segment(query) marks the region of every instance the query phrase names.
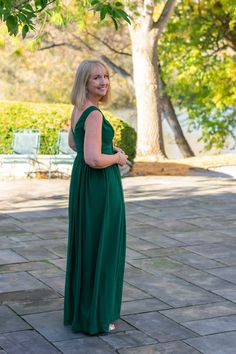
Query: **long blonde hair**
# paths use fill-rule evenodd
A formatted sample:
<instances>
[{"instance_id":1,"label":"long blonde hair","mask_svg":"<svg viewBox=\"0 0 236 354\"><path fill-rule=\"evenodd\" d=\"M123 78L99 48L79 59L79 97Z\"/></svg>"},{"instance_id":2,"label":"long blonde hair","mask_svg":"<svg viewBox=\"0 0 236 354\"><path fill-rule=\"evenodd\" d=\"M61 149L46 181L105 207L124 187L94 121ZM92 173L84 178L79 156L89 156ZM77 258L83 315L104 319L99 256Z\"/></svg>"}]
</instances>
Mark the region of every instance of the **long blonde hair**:
<instances>
[{"instance_id":1,"label":"long blonde hair","mask_svg":"<svg viewBox=\"0 0 236 354\"><path fill-rule=\"evenodd\" d=\"M77 70L70 98L71 98L71 103L79 109L82 109L85 104L86 100L86 87L91 73L93 68L97 66L102 66L105 70L109 78L109 71L107 67L104 63L99 60L93 59L89 59L91 60L83 60L80 64ZM101 98L100 101L106 104L110 102L111 92L110 86L109 84L108 89L106 95Z\"/></svg>"}]
</instances>

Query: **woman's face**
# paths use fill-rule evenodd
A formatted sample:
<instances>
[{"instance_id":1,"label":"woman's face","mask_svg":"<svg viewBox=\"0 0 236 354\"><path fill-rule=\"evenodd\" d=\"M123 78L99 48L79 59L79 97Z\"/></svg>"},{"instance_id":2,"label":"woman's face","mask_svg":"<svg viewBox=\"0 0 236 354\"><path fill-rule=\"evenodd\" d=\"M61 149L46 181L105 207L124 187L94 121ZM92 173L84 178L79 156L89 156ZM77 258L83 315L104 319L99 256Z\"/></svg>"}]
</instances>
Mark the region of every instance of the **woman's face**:
<instances>
[{"instance_id":1,"label":"woman's face","mask_svg":"<svg viewBox=\"0 0 236 354\"><path fill-rule=\"evenodd\" d=\"M89 97L100 98L106 95L109 85L109 77L107 73L105 68L101 65L96 65L91 72L87 85L88 98Z\"/></svg>"}]
</instances>

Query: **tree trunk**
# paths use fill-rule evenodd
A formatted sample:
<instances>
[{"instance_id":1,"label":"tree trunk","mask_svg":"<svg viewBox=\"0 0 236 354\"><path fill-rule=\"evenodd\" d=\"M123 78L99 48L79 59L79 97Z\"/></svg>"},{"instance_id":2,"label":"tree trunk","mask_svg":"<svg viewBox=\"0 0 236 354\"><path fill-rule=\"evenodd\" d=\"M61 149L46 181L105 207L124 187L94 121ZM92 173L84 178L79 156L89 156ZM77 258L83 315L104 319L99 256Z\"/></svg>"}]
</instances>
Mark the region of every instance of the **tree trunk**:
<instances>
[{"instance_id":1,"label":"tree trunk","mask_svg":"<svg viewBox=\"0 0 236 354\"><path fill-rule=\"evenodd\" d=\"M162 127L161 116L161 108L159 82L159 75L157 55L157 31L153 29L152 30L148 30L147 26L138 25L130 27L130 31L132 44L133 74L137 108L137 160L155 161L165 159L166 155L164 147Z\"/></svg>"},{"instance_id":2,"label":"tree trunk","mask_svg":"<svg viewBox=\"0 0 236 354\"><path fill-rule=\"evenodd\" d=\"M184 157L190 157L195 156L195 155L187 141L183 133L182 129L180 125L170 98L166 92L165 91L165 83L161 77L160 78L160 86L162 94L161 97L161 104L163 112L168 123L174 135L175 141L181 152Z\"/></svg>"},{"instance_id":3,"label":"tree trunk","mask_svg":"<svg viewBox=\"0 0 236 354\"><path fill-rule=\"evenodd\" d=\"M195 155L190 146L184 135L183 131L179 122L173 105L170 97L165 91L166 85L161 76L161 69L160 64L158 65L159 71L159 86L161 98L161 113L167 121L172 131L177 145L183 157L191 157ZM101 59L106 62L106 63L111 70L127 80L127 82L132 89L134 89L134 83L132 78L130 74L120 66L113 63L110 59L103 55L102 54Z\"/></svg>"}]
</instances>

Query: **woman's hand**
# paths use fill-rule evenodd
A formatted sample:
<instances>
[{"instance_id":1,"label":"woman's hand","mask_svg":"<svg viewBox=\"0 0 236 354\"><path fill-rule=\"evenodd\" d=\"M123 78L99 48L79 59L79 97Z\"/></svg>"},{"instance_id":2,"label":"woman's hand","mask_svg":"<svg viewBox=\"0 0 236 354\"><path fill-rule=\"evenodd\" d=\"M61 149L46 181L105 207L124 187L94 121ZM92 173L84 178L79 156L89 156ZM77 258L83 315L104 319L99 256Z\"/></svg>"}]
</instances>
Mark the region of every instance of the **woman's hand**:
<instances>
[{"instance_id":1,"label":"woman's hand","mask_svg":"<svg viewBox=\"0 0 236 354\"><path fill-rule=\"evenodd\" d=\"M119 165L122 166L127 164L129 167L132 167L132 163L128 160L128 155L126 155L126 154L121 148L114 146L113 147L113 152L119 153L122 154L121 159L119 156L119 158L121 162L121 163L118 162Z\"/></svg>"},{"instance_id":2,"label":"woman's hand","mask_svg":"<svg viewBox=\"0 0 236 354\"><path fill-rule=\"evenodd\" d=\"M114 146L113 147L113 151L116 152L120 152L125 154L125 153L121 148Z\"/></svg>"},{"instance_id":3,"label":"woman's hand","mask_svg":"<svg viewBox=\"0 0 236 354\"><path fill-rule=\"evenodd\" d=\"M128 155L126 155L123 151L122 149L121 151L119 151L116 153L118 157L118 165L122 166L126 165L128 159Z\"/></svg>"}]
</instances>

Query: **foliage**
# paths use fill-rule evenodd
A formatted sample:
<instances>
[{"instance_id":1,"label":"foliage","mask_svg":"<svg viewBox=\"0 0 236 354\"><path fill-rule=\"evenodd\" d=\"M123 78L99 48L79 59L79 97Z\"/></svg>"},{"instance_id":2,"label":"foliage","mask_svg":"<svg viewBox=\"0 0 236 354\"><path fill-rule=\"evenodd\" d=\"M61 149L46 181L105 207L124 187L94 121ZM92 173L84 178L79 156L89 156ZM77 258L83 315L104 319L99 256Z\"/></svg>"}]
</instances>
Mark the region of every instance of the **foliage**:
<instances>
[{"instance_id":1,"label":"foliage","mask_svg":"<svg viewBox=\"0 0 236 354\"><path fill-rule=\"evenodd\" d=\"M5 21L10 35L16 35L21 28L23 39L29 31L34 29L35 27L34 23L36 19L40 17L40 13L44 10L50 10L53 6L66 8L66 1L56 0L0 0L0 19L3 23ZM100 21L103 21L107 15L112 19L112 20L117 30L122 19L129 23L130 23L129 17L124 10L124 4L120 1L98 0L77 0L77 5L80 9L85 8L100 14Z\"/></svg>"},{"instance_id":2,"label":"foliage","mask_svg":"<svg viewBox=\"0 0 236 354\"><path fill-rule=\"evenodd\" d=\"M115 131L114 141L114 145L119 147L123 149L129 157L129 158L132 163L134 159L136 154L136 147L137 135L135 130L122 120L120 119L115 118L113 114L107 111L104 111L104 114L106 117L111 123Z\"/></svg>"},{"instance_id":3,"label":"foliage","mask_svg":"<svg viewBox=\"0 0 236 354\"><path fill-rule=\"evenodd\" d=\"M114 24L117 31L121 19L125 20L126 22L130 24L131 23L128 15L124 10L124 6L123 2L119 1L111 1L91 0L87 0L88 6L90 3L93 7L94 11L96 11L100 13L100 20L103 21L107 15L109 15L113 21Z\"/></svg>"},{"instance_id":4,"label":"foliage","mask_svg":"<svg viewBox=\"0 0 236 354\"><path fill-rule=\"evenodd\" d=\"M69 103L69 97L77 64L82 59L78 54L75 62L74 51L65 47L58 47L45 51L38 51L31 48L33 42L27 38L23 41L18 37L11 37L6 34L2 34L4 45L0 50L1 91L1 98L8 100L57 103Z\"/></svg>"},{"instance_id":5,"label":"foliage","mask_svg":"<svg viewBox=\"0 0 236 354\"><path fill-rule=\"evenodd\" d=\"M193 0L180 0L177 5L174 14L162 39L159 50L159 54L162 68L162 75L167 85L167 90L176 105L188 112L191 129L201 129L206 149L210 149L214 146L220 149L224 147L227 137L232 137L235 142L236 116L236 10L234 0L214 0L197 2Z\"/></svg>"},{"instance_id":6,"label":"foliage","mask_svg":"<svg viewBox=\"0 0 236 354\"><path fill-rule=\"evenodd\" d=\"M56 153L56 145L58 133L60 129L65 129L69 128L71 111L71 105L61 104L49 104L22 102L17 102L1 101L0 110L0 128L1 134L0 149L0 153L11 153L11 144L13 136L13 131L20 128L32 128L39 129L41 133L41 140L40 153L45 154ZM114 128L115 132L114 141L114 145L118 146L126 151L131 161L135 158L136 144L136 134L133 128L123 121L114 116L111 112L104 111L106 118L110 121Z\"/></svg>"},{"instance_id":7,"label":"foliage","mask_svg":"<svg viewBox=\"0 0 236 354\"><path fill-rule=\"evenodd\" d=\"M115 31L113 24L106 21L105 27L98 23L91 13L85 13L83 18L81 13L72 4L67 13L63 15L62 10L52 11L48 17L48 21L41 32L39 37L35 38L31 32L24 40L18 36L9 36L5 25L0 27L0 70L1 74L0 85L0 93L1 99L21 101L60 103L69 103L69 97L78 63L89 57L96 57L101 59L101 55L105 55L113 62L130 72L132 71L132 64L130 56L117 54L109 49L102 41L120 51L124 48L128 53L130 43L128 30L126 26L121 26L119 31ZM112 100L112 108L130 107L134 102L134 93L127 84L126 79L118 75L111 72ZM93 48L90 52L87 47ZM93 35L98 36L97 40ZM49 49L41 50L45 47Z\"/></svg>"},{"instance_id":8,"label":"foliage","mask_svg":"<svg viewBox=\"0 0 236 354\"><path fill-rule=\"evenodd\" d=\"M34 25L33 22L37 15L39 13L43 10L53 2L56 0L37 0L29 1L31 0L26 1L6 0L0 0L0 17L1 21L6 22L7 27L10 35L16 35L21 27L23 39L27 33L30 29L34 29Z\"/></svg>"}]
</instances>

